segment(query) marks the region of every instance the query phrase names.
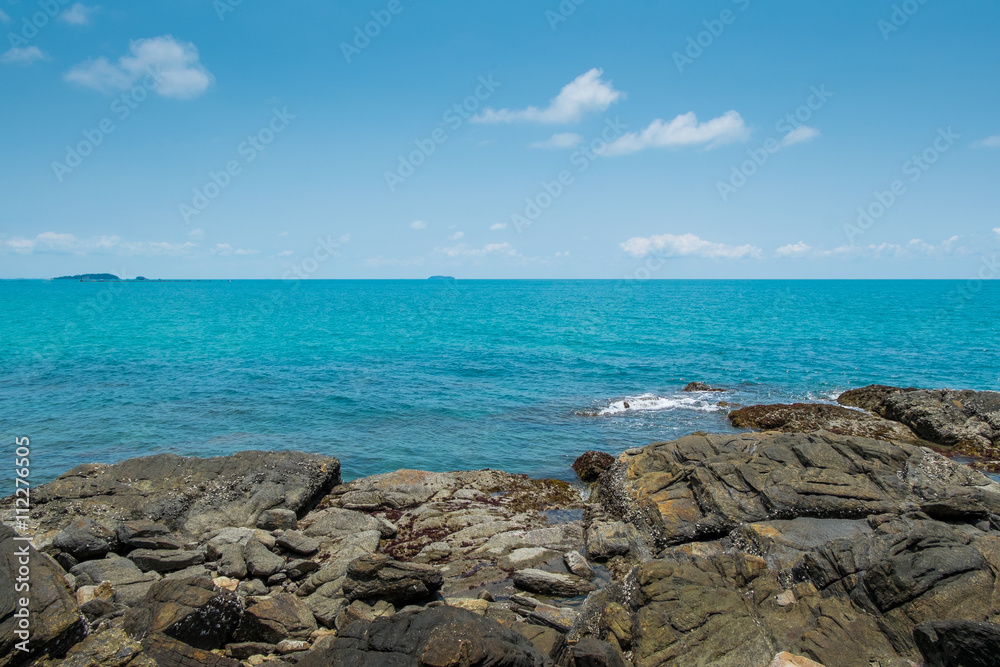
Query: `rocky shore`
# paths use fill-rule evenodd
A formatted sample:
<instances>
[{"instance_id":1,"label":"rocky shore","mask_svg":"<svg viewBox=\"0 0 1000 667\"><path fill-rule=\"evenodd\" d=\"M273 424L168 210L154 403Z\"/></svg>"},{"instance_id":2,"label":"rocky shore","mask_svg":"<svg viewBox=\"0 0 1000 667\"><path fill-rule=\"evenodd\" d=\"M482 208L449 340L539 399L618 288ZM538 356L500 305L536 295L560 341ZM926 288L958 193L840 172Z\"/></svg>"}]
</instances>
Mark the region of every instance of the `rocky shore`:
<instances>
[{"instance_id":1,"label":"rocky shore","mask_svg":"<svg viewBox=\"0 0 1000 667\"><path fill-rule=\"evenodd\" d=\"M837 405L750 406L730 413L733 424L758 431L733 434L696 434L610 455L589 451L573 465L581 480L574 484L488 470L443 473L403 470L342 483L337 458L293 452L248 452L206 459L161 455L102 465L81 465L33 492L30 556L31 651L18 651L15 584L21 565L14 529L0 526L0 664L57 667L303 666L470 666L651 667L662 665L889 667L997 665L1000 628L1000 483L936 450L975 456L982 467L999 458L1000 394L872 386L843 394ZM13 500L0 500L4 523L12 523Z\"/></svg>"}]
</instances>

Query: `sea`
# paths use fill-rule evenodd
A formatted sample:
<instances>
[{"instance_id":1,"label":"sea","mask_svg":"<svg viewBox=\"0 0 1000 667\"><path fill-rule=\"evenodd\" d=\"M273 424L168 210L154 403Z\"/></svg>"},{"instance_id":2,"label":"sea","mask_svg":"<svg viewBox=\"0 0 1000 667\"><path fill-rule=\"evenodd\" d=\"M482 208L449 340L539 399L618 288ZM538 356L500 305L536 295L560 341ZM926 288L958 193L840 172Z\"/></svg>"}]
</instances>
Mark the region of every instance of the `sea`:
<instances>
[{"instance_id":1,"label":"sea","mask_svg":"<svg viewBox=\"0 0 1000 667\"><path fill-rule=\"evenodd\" d=\"M440 471L489 468L572 480L571 462L592 448L613 453L699 431L734 431L726 418L732 404L803 401L833 402L840 391L868 384L1000 390L1000 283L988 281L671 281L516 280L97 282L0 280L0 429L11 470L0 471L12 491L15 438L30 438L32 482L43 483L78 465L162 453L213 457L247 449L295 450L332 455L341 460L344 480L404 468ZM703 381L726 392L683 392L690 381Z\"/></svg>"}]
</instances>

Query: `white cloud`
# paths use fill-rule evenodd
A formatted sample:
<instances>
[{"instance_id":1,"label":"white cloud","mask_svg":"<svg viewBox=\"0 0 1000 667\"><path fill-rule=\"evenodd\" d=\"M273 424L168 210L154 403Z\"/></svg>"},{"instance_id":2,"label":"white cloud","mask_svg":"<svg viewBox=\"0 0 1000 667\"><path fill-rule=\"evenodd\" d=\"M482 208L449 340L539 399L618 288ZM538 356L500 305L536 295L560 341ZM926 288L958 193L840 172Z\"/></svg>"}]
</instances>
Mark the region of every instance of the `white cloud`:
<instances>
[{"instance_id":1,"label":"white cloud","mask_svg":"<svg viewBox=\"0 0 1000 667\"><path fill-rule=\"evenodd\" d=\"M464 237L464 232L460 231L457 231L448 238L451 240L458 240Z\"/></svg>"},{"instance_id":2,"label":"white cloud","mask_svg":"<svg viewBox=\"0 0 1000 667\"><path fill-rule=\"evenodd\" d=\"M47 55L34 45L22 48L16 47L11 48L0 56L0 62L7 64L12 64L29 65L37 61L49 59Z\"/></svg>"},{"instance_id":3,"label":"white cloud","mask_svg":"<svg viewBox=\"0 0 1000 667\"><path fill-rule=\"evenodd\" d=\"M491 225L490 230L493 231L499 231L503 230L507 228L507 223L503 222L495 223L495 224ZM1000 233L1000 231L997 232Z\"/></svg>"},{"instance_id":4,"label":"white cloud","mask_svg":"<svg viewBox=\"0 0 1000 667\"><path fill-rule=\"evenodd\" d=\"M65 22L74 25L85 25L89 24L91 15L96 11L96 7L88 7L78 2L73 5L67 10L61 14L59 18Z\"/></svg>"},{"instance_id":5,"label":"white cloud","mask_svg":"<svg viewBox=\"0 0 1000 667\"><path fill-rule=\"evenodd\" d=\"M1000 227L998 227L993 229L993 232L1000 236Z\"/></svg>"},{"instance_id":6,"label":"white cloud","mask_svg":"<svg viewBox=\"0 0 1000 667\"><path fill-rule=\"evenodd\" d=\"M808 255L813 250L812 247L801 241L794 244L790 244L777 248L775 252L779 257L802 257Z\"/></svg>"},{"instance_id":7,"label":"white cloud","mask_svg":"<svg viewBox=\"0 0 1000 667\"><path fill-rule=\"evenodd\" d=\"M762 258L762 252L760 248L750 245L735 246L707 241L689 233L681 235L666 234L647 237L635 237L621 244L621 248L633 257L642 258L652 255L666 257L696 257L718 259Z\"/></svg>"},{"instance_id":8,"label":"white cloud","mask_svg":"<svg viewBox=\"0 0 1000 667\"><path fill-rule=\"evenodd\" d=\"M127 241L116 235L93 237L89 239L81 239L72 234L51 232L44 232L32 238L22 237L13 237L0 241L0 252L12 252L20 254L75 254L79 255L96 254L140 255L167 255L184 254L197 246L191 242L179 243L136 241Z\"/></svg>"},{"instance_id":9,"label":"white cloud","mask_svg":"<svg viewBox=\"0 0 1000 667\"><path fill-rule=\"evenodd\" d=\"M530 106L523 110L497 109L489 108L471 119L473 122L494 124L499 123L531 122L551 124L576 122L588 111L602 111L621 98L622 93L614 89L610 81L602 81L603 69L593 68L567 84L545 109Z\"/></svg>"},{"instance_id":10,"label":"white cloud","mask_svg":"<svg viewBox=\"0 0 1000 667\"><path fill-rule=\"evenodd\" d=\"M290 250L285 250L287 251L282 251L276 254L279 257L291 256L294 252Z\"/></svg>"},{"instance_id":11,"label":"white cloud","mask_svg":"<svg viewBox=\"0 0 1000 667\"><path fill-rule=\"evenodd\" d=\"M211 254L221 256L244 256L256 254L260 251L240 248L233 248L229 243L218 243L210 250Z\"/></svg>"},{"instance_id":12,"label":"white cloud","mask_svg":"<svg viewBox=\"0 0 1000 667\"><path fill-rule=\"evenodd\" d=\"M410 227L415 230L423 230L427 228L427 223L422 220L416 220L410 223Z\"/></svg>"},{"instance_id":13,"label":"white cloud","mask_svg":"<svg viewBox=\"0 0 1000 667\"><path fill-rule=\"evenodd\" d=\"M583 141L583 137L575 133L556 133L547 140L530 143L528 148L538 149L553 150L566 149L574 147Z\"/></svg>"},{"instance_id":14,"label":"white cloud","mask_svg":"<svg viewBox=\"0 0 1000 667\"><path fill-rule=\"evenodd\" d=\"M455 246L437 249L436 252L442 253L450 257L480 257L490 255L517 255L516 250L509 242L488 244L482 248L469 248L462 244Z\"/></svg>"},{"instance_id":15,"label":"white cloud","mask_svg":"<svg viewBox=\"0 0 1000 667\"><path fill-rule=\"evenodd\" d=\"M618 155L632 153L649 148L675 148L698 145L706 145L709 149L727 143L746 140L749 136L749 131L740 114L735 111L730 111L718 117L700 124L694 112L680 115L668 122L657 119L639 133L631 132L623 135L608 145L603 154Z\"/></svg>"},{"instance_id":16,"label":"white cloud","mask_svg":"<svg viewBox=\"0 0 1000 667\"><path fill-rule=\"evenodd\" d=\"M981 148L1000 149L1000 135L994 135L981 140L976 141L971 145L975 148Z\"/></svg>"},{"instance_id":17,"label":"white cloud","mask_svg":"<svg viewBox=\"0 0 1000 667\"><path fill-rule=\"evenodd\" d=\"M813 255L817 257L839 257L851 259L921 258L929 258L967 255L971 252L966 246L956 245L960 238L956 235L944 240L937 246L916 238L904 244L888 243L861 245L845 245L829 250L813 249Z\"/></svg>"},{"instance_id":18,"label":"white cloud","mask_svg":"<svg viewBox=\"0 0 1000 667\"><path fill-rule=\"evenodd\" d=\"M153 75L157 82L154 89L160 96L184 99L196 97L204 92L214 81L214 76L201 64L197 48L190 42L179 42L169 35L130 41L129 48L130 55L119 58L117 63L112 63L103 56L74 66L64 76L67 81L103 92L112 92L129 88L149 75Z\"/></svg>"},{"instance_id":19,"label":"white cloud","mask_svg":"<svg viewBox=\"0 0 1000 667\"><path fill-rule=\"evenodd\" d=\"M809 141L819 136L820 132L818 129L803 125L794 129L783 138L779 144L783 147L787 147L792 145Z\"/></svg>"}]
</instances>

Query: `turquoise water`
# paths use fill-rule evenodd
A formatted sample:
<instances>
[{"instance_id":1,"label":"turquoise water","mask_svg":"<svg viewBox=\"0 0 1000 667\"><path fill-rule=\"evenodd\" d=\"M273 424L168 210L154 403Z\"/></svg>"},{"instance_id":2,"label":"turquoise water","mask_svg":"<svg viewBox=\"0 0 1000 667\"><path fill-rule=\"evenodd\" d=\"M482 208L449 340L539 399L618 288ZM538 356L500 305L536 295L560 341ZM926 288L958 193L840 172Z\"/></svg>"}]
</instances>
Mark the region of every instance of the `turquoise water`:
<instances>
[{"instance_id":1,"label":"turquoise water","mask_svg":"<svg viewBox=\"0 0 1000 667\"><path fill-rule=\"evenodd\" d=\"M160 452L210 456L246 449L296 449L338 456L346 479L405 467L439 470L491 468L571 479L570 463L585 449L615 451L700 430L731 430L719 400L741 403L831 399L844 389L871 383L997 390L1000 386L1000 284L935 281L546 281L255 281L121 284L36 281L0 281L0 432L13 448L14 436L31 437L35 482L47 480L82 462L110 461ZM684 394L679 389L694 379L730 389L727 394Z\"/></svg>"}]
</instances>

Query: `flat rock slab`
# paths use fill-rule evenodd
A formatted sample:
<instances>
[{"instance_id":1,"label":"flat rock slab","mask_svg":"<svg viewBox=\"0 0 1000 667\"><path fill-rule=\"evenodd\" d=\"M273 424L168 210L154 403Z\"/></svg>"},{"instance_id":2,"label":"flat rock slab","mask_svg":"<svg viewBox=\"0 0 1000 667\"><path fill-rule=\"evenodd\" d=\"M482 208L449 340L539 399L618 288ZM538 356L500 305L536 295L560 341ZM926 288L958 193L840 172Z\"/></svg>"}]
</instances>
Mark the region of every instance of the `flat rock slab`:
<instances>
[{"instance_id":1,"label":"flat rock slab","mask_svg":"<svg viewBox=\"0 0 1000 667\"><path fill-rule=\"evenodd\" d=\"M243 604L235 595L217 588L209 578L192 578L180 580L164 580L153 585L142 601L126 612L124 628L131 637L141 639L155 633L160 633L196 648L207 650L223 648L230 641L243 615Z\"/></svg>"},{"instance_id":2,"label":"flat rock slab","mask_svg":"<svg viewBox=\"0 0 1000 667\"><path fill-rule=\"evenodd\" d=\"M428 565L395 561L381 554L374 554L357 559L349 565L343 585L345 597L349 600L375 601L382 600L397 604L425 601L432 597L443 585L443 576L436 568Z\"/></svg>"},{"instance_id":3,"label":"flat rock slab","mask_svg":"<svg viewBox=\"0 0 1000 667\"><path fill-rule=\"evenodd\" d=\"M574 597L595 590L596 586L591 582L576 575L552 572L530 568L517 571L512 575L515 586L522 590L537 594L558 597Z\"/></svg>"},{"instance_id":4,"label":"flat rock slab","mask_svg":"<svg viewBox=\"0 0 1000 667\"><path fill-rule=\"evenodd\" d=\"M253 526L263 511L273 509L284 509L302 513L340 482L340 464L336 458L293 452L246 451L229 456L203 459L166 454L127 460L113 465L93 464L79 466L33 491L32 518L40 523L36 538L40 548L48 544L59 531L68 526L79 516L92 517L110 530L127 521L145 520L163 524L173 530L197 537L211 530L231 526ZM14 509L11 498L0 500L0 512L8 520Z\"/></svg>"}]
</instances>

